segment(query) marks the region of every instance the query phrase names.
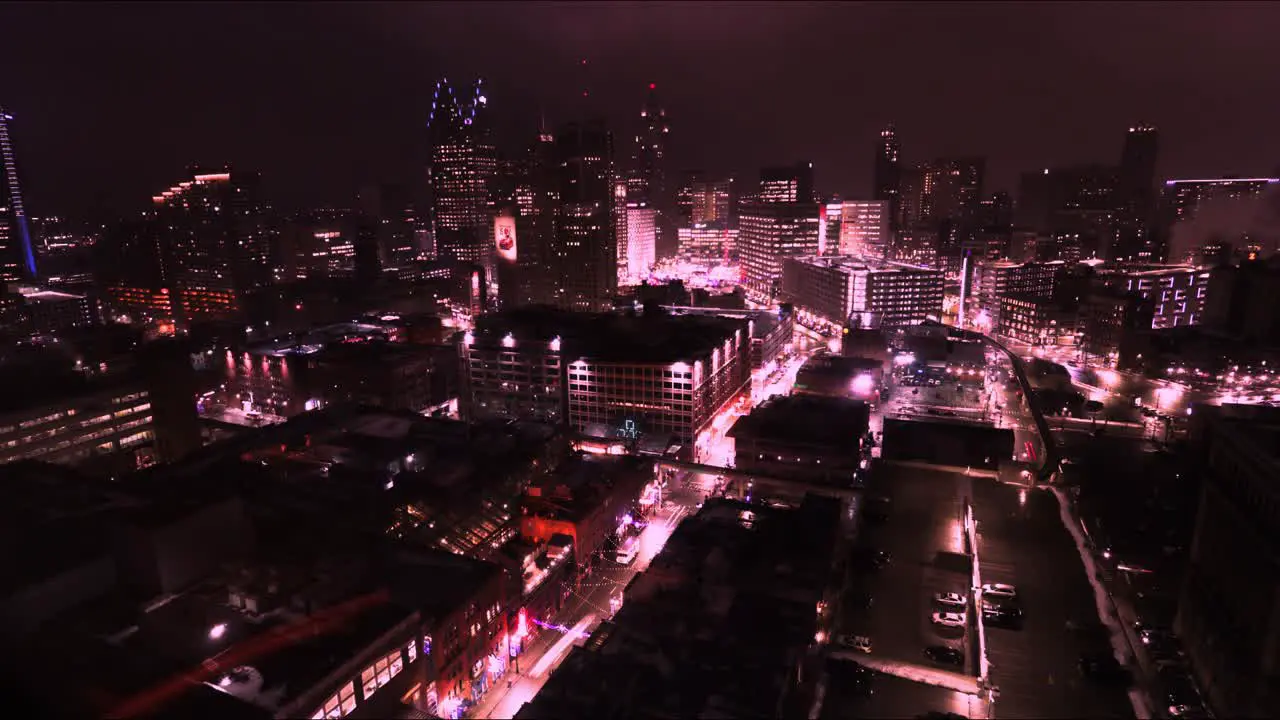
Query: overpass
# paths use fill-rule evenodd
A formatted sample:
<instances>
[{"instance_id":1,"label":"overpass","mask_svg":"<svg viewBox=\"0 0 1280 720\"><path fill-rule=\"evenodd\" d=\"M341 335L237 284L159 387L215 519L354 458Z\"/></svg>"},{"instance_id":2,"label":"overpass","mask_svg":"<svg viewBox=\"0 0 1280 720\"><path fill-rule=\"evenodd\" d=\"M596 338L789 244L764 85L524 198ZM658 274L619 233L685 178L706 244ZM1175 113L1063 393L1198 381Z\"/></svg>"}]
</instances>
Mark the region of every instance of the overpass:
<instances>
[{"instance_id":1,"label":"overpass","mask_svg":"<svg viewBox=\"0 0 1280 720\"><path fill-rule=\"evenodd\" d=\"M755 471L749 471L679 460L663 457L654 457L657 467L719 475L739 481L755 481L768 486L779 487L803 493L810 493L838 498L843 501L849 501L862 491L857 488L842 488L826 484L772 475Z\"/></svg>"}]
</instances>

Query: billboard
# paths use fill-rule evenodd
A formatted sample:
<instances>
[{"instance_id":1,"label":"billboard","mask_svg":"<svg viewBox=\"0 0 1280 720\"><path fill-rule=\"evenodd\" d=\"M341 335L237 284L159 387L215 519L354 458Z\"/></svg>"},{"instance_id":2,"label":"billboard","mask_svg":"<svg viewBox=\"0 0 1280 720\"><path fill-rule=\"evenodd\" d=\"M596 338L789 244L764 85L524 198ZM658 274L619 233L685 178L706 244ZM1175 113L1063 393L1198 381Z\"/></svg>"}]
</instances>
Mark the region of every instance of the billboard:
<instances>
[{"instance_id":1,"label":"billboard","mask_svg":"<svg viewBox=\"0 0 1280 720\"><path fill-rule=\"evenodd\" d=\"M497 216L495 220L495 248L498 254L504 261L515 262L517 258L517 244L515 218L510 216Z\"/></svg>"}]
</instances>

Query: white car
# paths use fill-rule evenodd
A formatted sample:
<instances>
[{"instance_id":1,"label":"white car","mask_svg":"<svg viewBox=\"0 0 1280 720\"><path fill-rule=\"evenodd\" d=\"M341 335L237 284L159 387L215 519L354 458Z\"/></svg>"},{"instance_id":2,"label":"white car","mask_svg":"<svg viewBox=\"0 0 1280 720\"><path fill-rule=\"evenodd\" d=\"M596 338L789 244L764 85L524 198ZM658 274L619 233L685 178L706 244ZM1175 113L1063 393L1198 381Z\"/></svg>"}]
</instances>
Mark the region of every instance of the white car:
<instances>
[{"instance_id":1,"label":"white car","mask_svg":"<svg viewBox=\"0 0 1280 720\"><path fill-rule=\"evenodd\" d=\"M868 637L857 635L841 635L836 638L837 644L859 652L870 653L873 645Z\"/></svg>"},{"instance_id":2,"label":"white car","mask_svg":"<svg viewBox=\"0 0 1280 720\"><path fill-rule=\"evenodd\" d=\"M949 612L933 612L931 621L935 624L950 627L963 627L965 623L965 616L963 613Z\"/></svg>"},{"instance_id":3,"label":"white car","mask_svg":"<svg viewBox=\"0 0 1280 720\"><path fill-rule=\"evenodd\" d=\"M1011 585L998 583L991 583L982 585L982 592L987 595L1000 596L1011 598L1017 598L1017 592L1016 587Z\"/></svg>"},{"instance_id":4,"label":"white car","mask_svg":"<svg viewBox=\"0 0 1280 720\"><path fill-rule=\"evenodd\" d=\"M965 607L967 600L965 595L953 592L937 593L934 598L938 604L955 607Z\"/></svg>"}]
</instances>

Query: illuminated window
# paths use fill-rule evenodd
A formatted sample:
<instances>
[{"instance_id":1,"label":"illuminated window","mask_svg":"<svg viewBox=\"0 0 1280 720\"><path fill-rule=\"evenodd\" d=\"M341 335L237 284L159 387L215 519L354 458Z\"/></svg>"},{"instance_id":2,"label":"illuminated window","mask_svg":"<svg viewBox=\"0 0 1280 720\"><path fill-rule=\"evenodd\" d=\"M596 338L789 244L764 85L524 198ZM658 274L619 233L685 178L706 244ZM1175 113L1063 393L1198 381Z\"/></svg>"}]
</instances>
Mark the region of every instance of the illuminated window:
<instances>
[{"instance_id":1,"label":"illuminated window","mask_svg":"<svg viewBox=\"0 0 1280 720\"><path fill-rule=\"evenodd\" d=\"M356 706L354 683L346 683L335 695L328 699L319 711L312 718L340 718L351 713Z\"/></svg>"},{"instance_id":2,"label":"illuminated window","mask_svg":"<svg viewBox=\"0 0 1280 720\"><path fill-rule=\"evenodd\" d=\"M411 663L415 661L417 657L417 645L415 640L410 640L406 646L407 653L409 662Z\"/></svg>"},{"instance_id":3,"label":"illuminated window","mask_svg":"<svg viewBox=\"0 0 1280 720\"><path fill-rule=\"evenodd\" d=\"M365 698L369 698L379 688L385 685L403 669L403 661L400 651L397 649L385 657L378 660L362 672L361 679Z\"/></svg>"}]
</instances>

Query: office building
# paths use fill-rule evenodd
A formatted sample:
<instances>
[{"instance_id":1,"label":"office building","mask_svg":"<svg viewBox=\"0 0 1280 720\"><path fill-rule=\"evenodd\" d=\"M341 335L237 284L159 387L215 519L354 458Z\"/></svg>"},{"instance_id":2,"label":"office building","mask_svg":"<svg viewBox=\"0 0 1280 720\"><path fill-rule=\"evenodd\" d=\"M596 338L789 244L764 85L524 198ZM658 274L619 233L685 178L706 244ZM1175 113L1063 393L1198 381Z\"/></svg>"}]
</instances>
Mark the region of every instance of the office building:
<instances>
[{"instance_id":1,"label":"office building","mask_svg":"<svg viewBox=\"0 0 1280 720\"><path fill-rule=\"evenodd\" d=\"M643 127L635 140L633 163L636 171L629 179L628 195L656 206L664 196L666 189L665 158L670 125L665 112L658 100L655 83L648 86L648 93L640 114Z\"/></svg>"},{"instance_id":2,"label":"office building","mask_svg":"<svg viewBox=\"0 0 1280 720\"><path fill-rule=\"evenodd\" d=\"M339 210L319 210L300 214L289 219L281 230L272 265L274 282L284 284L306 280L350 278L356 275L357 243L359 239L359 221L353 214Z\"/></svg>"},{"instance_id":3,"label":"office building","mask_svg":"<svg viewBox=\"0 0 1280 720\"><path fill-rule=\"evenodd\" d=\"M8 123L14 118L0 105L0 161L3 165L0 169L0 257L0 282L14 282L24 280L35 280L37 274L35 253L30 226L20 186L15 153Z\"/></svg>"},{"instance_id":4,"label":"office building","mask_svg":"<svg viewBox=\"0 0 1280 720\"><path fill-rule=\"evenodd\" d=\"M566 424L577 432L594 437L630 437L673 438L690 452L717 413L749 387L750 331L747 320L719 317L670 315L660 310L634 315L577 313L541 308L505 311L479 319L476 329L460 338L461 382L460 410L465 418L497 417L524 418Z\"/></svg>"},{"instance_id":5,"label":"office building","mask_svg":"<svg viewBox=\"0 0 1280 720\"><path fill-rule=\"evenodd\" d=\"M4 328L21 334L54 335L77 328L85 328L98 324L101 320L97 301L85 295L61 291L36 285L11 283L0 289L0 295L5 295L4 310L0 315L0 323Z\"/></svg>"},{"instance_id":6,"label":"office building","mask_svg":"<svg viewBox=\"0 0 1280 720\"><path fill-rule=\"evenodd\" d=\"M738 228L730 228L720 224L711 225L698 224L678 229L679 247L680 256L713 259L727 259L738 254L740 232Z\"/></svg>"},{"instance_id":7,"label":"office building","mask_svg":"<svg viewBox=\"0 0 1280 720\"><path fill-rule=\"evenodd\" d=\"M802 162L790 166L766 167L761 170L759 190L757 198L760 202L771 203L816 203L813 167L812 162ZM815 209L815 219L817 214Z\"/></svg>"},{"instance_id":8,"label":"office building","mask_svg":"<svg viewBox=\"0 0 1280 720\"><path fill-rule=\"evenodd\" d=\"M998 297L998 313L994 323L996 334L1032 346L1075 346L1079 344L1078 307L1061 302L1057 299L1026 295L1013 294Z\"/></svg>"},{"instance_id":9,"label":"office building","mask_svg":"<svg viewBox=\"0 0 1280 720\"><path fill-rule=\"evenodd\" d=\"M247 296L273 282L270 260L275 231L269 223L267 206L261 195L258 174L227 171L212 173L195 171L190 178L154 196L146 221L120 250L123 254L115 285L123 290L168 293L176 296L172 308L179 324L213 320L230 320L242 316ZM153 258L139 257L154 252Z\"/></svg>"},{"instance_id":10,"label":"office building","mask_svg":"<svg viewBox=\"0 0 1280 720\"><path fill-rule=\"evenodd\" d=\"M819 255L831 255L840 254L840 240L842 224L843 204L836 198L820 204L819 211Z\"/></svg>"},{"instance_id":11,"label":"office building","mask_svg":"<svg viewBox=\"0 0 1280 720\"><path fill-rule=\"evenodd\" d=\"M789 257L817 255L819 246L818 227L818 204L806 202L762 201L743 204L740 210L738 254L745 277L748 292L761 299L770 299L777 295L781 281L783 260ZM794 186L790 194L794 195Z\"/></svg>"},{"instance_id":12,"label":"office building","mask_svg":"<svg viewBox=\"0 0 1280 720\"><path fill-rule=\"evenodd\" d=\"M860 255L872 258L885 259L889 244L891 227L891 202L884 200L872 201L844 201L841 209L838 254L845 255Z\"/></svg>"},{"instance_id":13,"label":"office building","mask_svg":"<svg viewBox=\"0 0 1280 720\"><path fill-rule=\"evenodd\" d=\"M1017 296L1023 298L1048 299L1054 297L1059 277L1068 266L1061 262L1028 262L1020 263L1004 261L979 262L975 267L973 283L977 311L987 313L987 320L993 327L998 325L1002 298Z\"/></svg>"},{"instance_id":14,"label":"office building","mask_svg":"<svg viewBox=\"0 0 1280 720\"><path fill-rule=\"evenodd\" d=\"M492 271L490 187L497 165L496 150L491 139L488 118L488 99L482 79L470 86L456 89L445 78L436 84L429 121L431 155L430 176L433 232L437 257L443 260L477 263Z\"/></svg>"},{"instance_id":15,"label":"office building","mask_svg":"<svg viewBox=\"0 0 1280 720\"><path fill-rule=\"evenodd\" d=\"M1174 222L1189 221L1195 217L1199 208L1209 202L1220 203L1226 201L1249 200L1260 196L1280 183L1280 178L1262 177L1248 178L1227 177L1212 179L1174 179L1165 182L1164 192L1172 212Z\"/></svg>"},{"instance_id":16,"label":"office building","mask_svg":"<svg viewBox=\"0 0 1280 720\"><path fill-rule=\"evenodd\" d=\"M1151 305L1140 298L1112 288L1101 287L1092 289L1082 297L1079 309L1079 330L1081 338L1081 347L1086 363L1093 357L1105 361L1118 358L1122 350L1140 331L1149 330L1152 324Z\"/></svg>"},{"instance_id":17,"label":"office building","mask_svg":"<svg viewBox=\"0 0 1280 720\"><path fill-rule=\"evenodd\" d=\"M626 204L626 246L625 263L621 263L624 257L620 257L620 281L624 276L628 284L636 284L648 278L649 271L656 261L655 244L656 210L642 201L631 201ZM625 275L622 271L625 266Z\"/></svg>"},{"instance_id":18,"label":"office building","mask_svg":"<svg viewBox=\"0 0 1280 720\"><path fill-rule=\"evenodd\" d=\"M1280 545L1275 536L1280 520L1280 458L1280 426L1251 418L1210 418L1205 437L1207 461L1188 567L1185 574L1175 626L1197 683L1203 691L1209 707L1217 717L1276 717L1280 712L1280 646L1274 641L1280 631Z\"/></svg>"},{"instance_id":19,"label":"office building","mask_svg":"<svg viewBox=\"0 0 1280 720\"><path fill-rule=\"evenodd\" d=\"M1117 175L1116 200L1119 230L1114 256L1120 259L1150 262L1160 260L1158 229L1155 225L1157 193L1155 175L1159 144L1158 130L1150 124L1139 122L1128 128L1123 146Z\"/></svg>"},{"instance_id":20,"label":"office building","mask_svg":"<svg viewBox=\"0 0 1280 720\"><path fill-rule=\"evenodd\" d=\"M555 176L555 186L559 200L556 213L554 252L562 283L562 293L556 305L578 310L597 310L609 307L617 291L618 237L619 231L617 213L625 208L627 187L616 184L612 135L601 121L584 123L571 123L561 128L555 138L555 155L558 161Z\"/></svg>"},{"instance_id":21,"label":"office building","mask_svg":"<svg viewBox=\"0 0 1280 720\"><path fill-rule=\"evenodd\" d=\"M732 178L711 178L701 171L688 171L677 191L677 207L682 226L692 226L700 224L730 224L732 220L733 182Z\"/></svg>"},{"instance_id":22,"label":"office building","mask_svg":"<svg viewBox=\"0 0 1280 720\"><path fill-rule=\"evenodd\" d=\"M676 315L701 315L717 317L747 319L751 339L750 364L752 371L773 365L781 355L792 343L794 332L794 312L790 307L784 305L778 311L764 310L747 310L701 307L669 307L669 311Z\"/></svg>"},{"instance_id":23,"label":"office building","mask_svg":"<svg viewBox=\"0 0 1280 720\"><path fill-rule=\"evenodd\" d=\"M900 213L901 171L900 146L893 124L882 130L876 144L876 150L873 174L873 199L879 201L888 203L888 213L890 233L896 233L900 228L901 217Z\"/></svg>"},{"instance_id":24,"label":"office building","mask_svg":"<svg viewBox=\"0 0 1280 720\"><path fill-rule=\"evenodd\" d=\"M513 216L515 221L513 244L506 256L500 256L497 269L502 307L517 307L530 304L555 304L561 296L563 270L556 245L556 218L559 195L556 179L558 169L554 135L543 125L530 148L515 180L515 207L498 208L497 216Z\"/></svg>"},{"instance_id":25,"label":"office building","mask_svg":"<svg viewBox=\"0 0 1280 720\"><path fill-rule=\"evenodd\" d=\"M967 222L971 224L981 199L985 165L984 158L966 157L962 158L944 158L914 166L902 175L900 195L903 228L936 227L946 220Z\"/></svg>"},{"instance_id":26,"label":"office building","mask_svg":"<svg viewBox=\"0 0 1280 720\"><path fill-rule=\"evenodd\" d=\"M822 324L838 329L855 317L863 328L892 328L908 326L941 316L943 300L943 275L939 271L884 261L875 261L855 256L811 257L788 258L784 261L781 296L794 304L800 321Z\"/></svg>"}]
</instances>

